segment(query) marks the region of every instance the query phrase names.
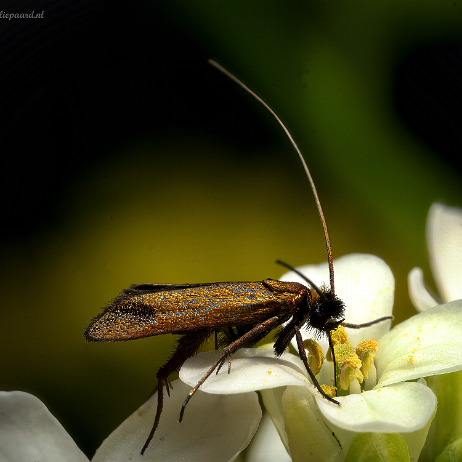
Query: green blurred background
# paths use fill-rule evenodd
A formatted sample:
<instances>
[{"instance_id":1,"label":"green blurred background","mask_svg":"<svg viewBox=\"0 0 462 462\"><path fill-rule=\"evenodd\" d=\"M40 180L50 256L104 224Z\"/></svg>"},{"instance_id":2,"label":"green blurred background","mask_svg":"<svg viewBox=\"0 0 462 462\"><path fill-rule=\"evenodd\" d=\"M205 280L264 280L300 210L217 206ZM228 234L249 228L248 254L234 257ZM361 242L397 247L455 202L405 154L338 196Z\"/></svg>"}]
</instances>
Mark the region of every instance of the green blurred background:
<instances>
[{"instance_id":1,"label":"green blurred background","mask_svg":"<svg viewBox=\"0 0 462 462\"><path fill-rule=\"evenodd\" d=\"M180 1L134 2L16 2L8 12L45 11L43 20L2 20L0 110L6 118L1 134L2 146L1 335L0 389L29 391L42 399L89 456L118 424L144 401L155 386L155 373L171 352L174 338L170 335L117 344L86 344L81 335L87 324L112 297L134 282L184 283L278 278L284 271L274 263L278 258L295 265L323 262L326 258L322 228L301 164L279 126L255 100L205 62L209 57L219 61L267 101L285 122L302 149L315 180L329 226L334 257L354 252L378 254L390 265L396 277L395 321L400 322L414 313L407 294L407 274L414 265L422 267L431 286L424 231L427 210L434 200L462 207L460 159L462 4L453 1L313 2L250 1L246 2Z\"/></svg>"}]
</instances>

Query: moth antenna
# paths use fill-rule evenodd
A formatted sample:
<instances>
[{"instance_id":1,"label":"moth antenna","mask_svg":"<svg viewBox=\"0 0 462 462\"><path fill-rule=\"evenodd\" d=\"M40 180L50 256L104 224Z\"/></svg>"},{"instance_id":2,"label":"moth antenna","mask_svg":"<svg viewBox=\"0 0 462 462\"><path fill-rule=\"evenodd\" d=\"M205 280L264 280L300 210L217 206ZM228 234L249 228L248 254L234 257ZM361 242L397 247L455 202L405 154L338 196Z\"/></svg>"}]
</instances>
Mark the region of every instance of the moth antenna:
<instances>
[{"instance_id":1,"label":"moth antenna","mask_svg":"<svg viewBox=\"0 0 462 462\"><path fill-rule=\"evenodd\" d=\"M252 96L266 108L273 116L285 132L301 161L311 187L323 228L324 232L328 257L331 293L335 296L334 272L333 259L331 246L326 222L316 188L309 169L299 148L288 129L277 115L268 104L236 77L215 61L210 58L207 62L227 76Z\"/></svg>"},{"instance_id":2,"label":"moth antenna","mask_svg":"<svg viewBox=\"0 0 462 462\"><path fill-rule=\"evenodd\" d=\"M325 295L314 282L297 269L286 263L281 261L282 260L277 260L276 263L281 265L284 266L290 270L294 272L308 283L308 285L312 287L324 301L328 301Z\"/></svg>"}]
</instances>

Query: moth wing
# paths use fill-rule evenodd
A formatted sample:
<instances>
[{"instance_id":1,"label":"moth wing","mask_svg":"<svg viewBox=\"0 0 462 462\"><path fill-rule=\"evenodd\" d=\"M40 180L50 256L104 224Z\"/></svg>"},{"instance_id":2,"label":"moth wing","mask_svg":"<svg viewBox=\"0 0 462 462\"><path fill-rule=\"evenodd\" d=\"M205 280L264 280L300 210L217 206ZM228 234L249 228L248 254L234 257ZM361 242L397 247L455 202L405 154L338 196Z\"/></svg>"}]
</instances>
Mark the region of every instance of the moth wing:
<instances>
[{"instance_id":1,"label":"moth wing","mask_svg":"<svg viewBox=\"0 0 462 462\"><path fill-rule=\"evenodd\" d=\"M231 282L227 283L172 285L142 284L135 285L124 291L98 316L91 321L84 334L85 340L93 342L122 341L169 333L179 334L200 329L213 329L225 326L249 325L260 322L283 308L283 302L272 294L262 282Z\"/></svg>"},{"instance_id":2,"label":"moth wing","mask_svg":"<svg viewBox=\"0 0 462 462\"><path fill-rule=\"evenodd\" d=\"M213 284L196 283L198 284L164 284L144 283L139 284L133 284L127 289L122 290L119 295L119 296L131 294L154 293L185 289L190 288L196 288L198 287L211 285Z\"/></svg>"}]
</instances>

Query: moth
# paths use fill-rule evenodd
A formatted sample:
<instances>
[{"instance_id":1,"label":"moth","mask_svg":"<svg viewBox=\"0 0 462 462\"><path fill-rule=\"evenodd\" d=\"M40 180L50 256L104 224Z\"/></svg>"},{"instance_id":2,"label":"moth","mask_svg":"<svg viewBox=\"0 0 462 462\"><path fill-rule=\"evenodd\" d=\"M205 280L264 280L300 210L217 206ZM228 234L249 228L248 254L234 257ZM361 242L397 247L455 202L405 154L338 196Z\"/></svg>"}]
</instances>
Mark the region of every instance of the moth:
<instances>
[{"instance_id":1,"label":"moth","mask_svg":"<svg viewBox=\"0 0 462 462\"><path fill-rule=\"evenodd\" d=\"M335 294L333 257L326 222L314 182L300 150L286 127L272 109L243 83L214 61L208 62L233 80L262 104L275 118L285 132L301 160L311 186L325 235L330 277L330 287L320 289L309 279L285 263L278 262L295 271L307 282L308 286L294 282L284 282L270 279L254 282L232 282L185 284L135 284L124 290L96 317L91 321L83 334L87 342L118 342L171 333L181 335L172 356L157 372L157 410L154 423L140 454L145 452L155 433L162 414L164 385L169 395L169 375L179 369L187 359L195 355L202 344L214 334L222 354L187 396L180 411L180 423L187 404L194 394L214 371L218 371L228 361L228 374L231 369L231 355L240 349L252 347L274 329L281 326L274 344L275 356L281 356L295 336L297 342L299 354L313 383L324 398L333 403L339 405L338 401L325 394L309 366L300 329L305 328L313 329L327 338L333 352L331 332L341 325L352 328L362 328L389 318L381 318L365 324L350 324L344 322L345 303Z\"/></svg>"}]
</instances>

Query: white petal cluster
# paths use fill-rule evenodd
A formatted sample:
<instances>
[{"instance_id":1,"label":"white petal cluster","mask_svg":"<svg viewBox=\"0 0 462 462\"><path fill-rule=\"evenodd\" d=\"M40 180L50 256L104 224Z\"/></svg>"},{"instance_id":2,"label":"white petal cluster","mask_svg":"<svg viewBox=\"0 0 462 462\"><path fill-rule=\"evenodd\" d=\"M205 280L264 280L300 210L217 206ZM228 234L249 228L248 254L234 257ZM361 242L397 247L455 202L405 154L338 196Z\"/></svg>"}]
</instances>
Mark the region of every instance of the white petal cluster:
<instances>
[{"instance_id":1,"label":"white petal cluster","mask_svg":"<svg viewBox=\"0 0 462 462\"><path fill-rule=\"evenodd\" d=\"M234 460L256 435L248 451L246 460L261 461L343 460L351 442L360 432L377 432L383 434L400 434L407 444L411 460L417 460L436 409L436 397L423 380L407 382L415 379L462 369L462 300L432 307L391 329L388 320L363 329L349 329L349 337L353 346L370 337L378 341L375 363L377 384L367 391L338 397L341 407L322 398L308 379L302 361L296 356L286 353L280 358L275 357L272 349L242 349L233 356L230 374L226 366L207 380L189 402L182 424L177 421L184 399L221 352L201 353L185 362L180 372L180 380L174 382L170 397L165 396L162 417L154 438L143 456L139 454L153 423L157 403L156 394L119 426L103 443L94 456L93 461L176 461L186 459L190 461L212 460L217 462ZM0 447L7 460L22 461L38 460L82 462L87 460L60 424L37 398L23 392L1 392L0 397ZM346 303L346 322L363 323L391 314L393 304L394 278L389 268L378 256L354 254L335 260L336 292ZM329 279L327 264L298 268L318 285ZM327 383L332 364L325 363L318 376L321 383ZM261 425L262 413L256 391L261 393L266 410ZM293 273L288 273L281 280L303 282Z\"/></svg>"},{"instance_id":2,"label":"white petal cluster","mask_svg":"<svg viewBox=\"0 0 462 462\"><path fill-rule=\"evenodd\" d=\"M457 207L451 207L438 203L433 203L428 214L426 228L426 235L432 273L439 293L438 298L428 290L424 283L422 270L416 267L409 273L408 280L410 298L416 308L420 311L424 311L439 304L462 299L462 209Z\"/></svg>"}]
</instances>

